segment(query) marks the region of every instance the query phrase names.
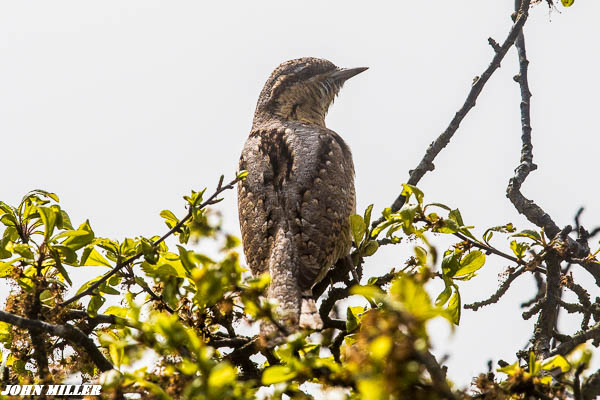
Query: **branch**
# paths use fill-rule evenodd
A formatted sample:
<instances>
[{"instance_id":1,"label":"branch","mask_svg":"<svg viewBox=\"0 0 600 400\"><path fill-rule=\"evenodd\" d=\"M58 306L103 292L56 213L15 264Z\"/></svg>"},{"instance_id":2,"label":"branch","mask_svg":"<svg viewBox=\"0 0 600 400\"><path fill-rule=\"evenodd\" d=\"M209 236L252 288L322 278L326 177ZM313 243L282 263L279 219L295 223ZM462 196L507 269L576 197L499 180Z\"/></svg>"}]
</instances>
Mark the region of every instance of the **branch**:
<instances>
[{"instance_id":1,"label":"branch","mask_svg":"<svg viewBox=\"0 0 600 400\"><path fill-rule=\"evenodd\" d=\"M505 40L501 46L493 46L495 53L490 64L479 77L472 86L463 105L457 112L446 129L435 141L431 143L422 159L414 170L409 171L409 178L407 184L416 185L425 174L425 173L434 169L433 161L443 148L445 148L470 110L475 106L477 98L492 75L500 66L501 62L521 31L528 17L529 5L531 0L524 0L513 25L510 30ZM399 210L405 202L404 196L399 195L391 206L392 212ZM373 222L372 227L379 224L385 220L381 218Z\"/></svg>"},{"instance_id":2,"label":"branch","mask_svg":"<svg viewBox=\"0 0 600 400\"><path fill-rule=\"evenodd\" d=\"M456 399L449 386L446 380L446 374L433 355L428 351L422 353L417 351L417 357L425 366L432 380L434 386L438 391L441 394L447 399Z\"/></svg>"},{"instance_id":3,"label":"branch","mask_svg":"<svg viewBox=\"0 0 600 400\"><path fill-rule=\"evenodd\" d=\"M350 291L348 287L331 287L328 292L328 296L323 302L320 307L319 312L321 318L323 322L324 327L329 328L335 328L345 332L346 326L345 322L341 320L334 320L329 317L329 314L331 310L335 305L337 301L348 297Z\"/></svg>"},{"instance_id":4,"label":"branch","mask_svg":"<svg viewBox=\"0 0 600 400\"><path fill-rule=\"evenodd\" d=\"M133 328L138 329L141 327L135 323L124 318L113 315L102 314L98 314L95 316L90 316L87 312L80 310L70 310L65 313L64 319L65 321L77 319L81 319L85 318L90 325L97 326L95 325L106 323L106 324L127 326Z\"/></svg>"},{"instance_id":5,"label":"branch","mask_svg":"<svg viewBox=\"0 0 600 400\"><path fill-rule=\"evenodd\" d=\"M595 282L597 286L600 286L600 262L586 259L578 259L574 258L567 261L580 265L583 268L590 274L594 277Z\"/></svg>"},{"instance_id":6,"label":"branch","mask_svg":"<svg viewBox=\"0 0 600 400\"><path fill-rule=\"evenodd\" d=\"M574 348L583 343L591 339L600 340L600 322L589 329L585 331L573 336L570 340L562 343L555 349L550 353L550 357L558 354L565 355L571 352Z\"/></svg>"},{"instance_id":7,"label":"branch","mask_svg":"<svg viewBox=\"0 0 600 400\"><path fill-rule=\"evenodd\" d=\"M525 261L517 259L517 258L508 254L498 250L495 248L477 241L475 241L467 237L462 234L457 232L453 234L462 240L467 242L476 247L486 251L487 253L491 253L499 256L521 265L528 265Z\"/></svg>"},{"instance_id":8,"label":"branch","mask_svg":"<svg viewBox=\"0 0 600 400\"><path fill-rule=\"evenodd\" d=\"M588 377L586 381L583 385L581 389L582 399L585 400L590 400L597 399L600 394L600 369Z\"/></svg>"},{"instance_id":9,"label":"branch","mask_svg":"<svg viewBox=\"0 0 600 400\"><path fill-rule=\"evenodd\" d=\"M535 353L543 357L541 358L546 358L550 349L550 342L553 336L554 329L556 325L561 289L561 277L560 260L557 255L549 254L546 260L547 267L546 284L546 292L542 304L539 316L535 326L533 341L534 349Z\"/></svg>"},{"instance_id":10,"label":"branch","mask_svg":"<svg viewBox=\"0 0 600 400\"><path fill-rule=\"evenodd\" d=\"M498 302L501 297L505 294L514 280L526 271L526 267L521 267L509 275L507 279L503 282L496 292L491 297L486 300L469 304L467 304L463 307L466 309L471 309L475 311L484 306Z\"/></svg>"},{"instance_id":11,"label":"branch","mask_svg":"<svg viewBox=\"0 0 600 400\"><path fill-rule=\"evenodd\" d=\"M523 32L518 33L515 45L517 49L519 62L519 73L514 79L519 83L521 95L521 101L520 105L522 133L521 139L522 145L520 163L516 169L514 177L510 179L507 189L507 196L519 213L523 214L529 221L540 227L543 227L550 238L553 238L561 231L550 216L532 201L524 197L520 191L521 186L531 171L538 168L533 162L533 148L531 140L531 131L530 104L531 94L528 84L528 66L529 62L526 55L525 42ZM527 1L522 2L521 9L525 3L530 3Z\"/></svg>"},{"instance_id":12,"label":"branch","mask_svg":"<svg viewBox=\"0 0 600 400\"><path fill-rule=\"evenodd\" d=\"M259 352L258 338L253 338L252 340L228 354L224 358L229 360L236 365L239 365L242 369L246 378L249 379L255 379L260 376L260 371L257 369L255 364L250 360L250 356L258 352Z\"/></svg>"},{"instance_id":13,"label":"branch","mask_svg":"<svg viewBox=\"0 0 600 400\"><path fill-rule=\"evenodd\" d=\"M157 246L174 233L180 231L182 226L193 216L193 211L196 209L202 209L209 205L216 203L215 198L221 193L226 190L233 188L233 185L238 182L241 178L237 177L225 186L222 186L223 176L221 177L216 190L208 199L195 208L191 206L187 215L176 225L159 239L152 243L153 246ZM89 295L112 276L126 266L130 265L142 256L144 252L140 252L122 262L118 263L114 268L93 284L87 289L75 296L62 302L59 306L64 306L76 301L85 296Z\"/></svg>"},{"instance_id":14,"label":"branch","mask_svg":"<svg viewBox=\"0 0 600 400\"><path fill-rule=\"evenodd\" d=\"M113 369L113 365L109 362L99 350L93 340L86 335L80 330L68 324L62 325L54 325L38 320L34 320L22 317L8 312L0 311L0 320L23 329L27 329L31 331L46 332L54 336L60 337L70 342L83 348L92 360L101 371L105 371Z\"/></svg>"}]
</instances>

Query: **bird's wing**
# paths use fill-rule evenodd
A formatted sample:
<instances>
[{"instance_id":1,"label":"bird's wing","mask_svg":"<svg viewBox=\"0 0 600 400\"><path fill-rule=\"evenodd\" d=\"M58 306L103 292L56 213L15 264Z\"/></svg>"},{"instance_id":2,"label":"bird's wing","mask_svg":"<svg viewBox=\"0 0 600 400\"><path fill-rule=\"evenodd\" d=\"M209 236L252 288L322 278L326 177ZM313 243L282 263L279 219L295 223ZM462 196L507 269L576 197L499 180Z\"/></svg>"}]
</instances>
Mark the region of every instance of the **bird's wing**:
<instances>
[{"instance_id":1,"label":"bird's wing","mask_svg":"<svg viewBox=\"0 0 600 400\"><path fill-rule=\"evenodd\" d=\"M240 158L239 169L249 171L246 179L238 184L238 207L243 247L247 262L254 276L268 271L268 259L273 240L272 228L273 224L271 213L274 207L278 207L274 202L276 194L272 185L265 184L265 179L269 180L269 177L273 175L273 169L267 154L265 154L262 133L252 133L246 142Z\"/></svg>"},{"instance_id":2,"label":"bird's wing","mask_svg":"<svg viewBox=\"0 0 600 400\"><path fill-rule=\"evenodd\" d=\"M294 148L291 180L299 190L295 210L297 214L293 222L296 227L295 241L300 261L298 281L301 289L309 289L325 275L329 267L348 253L351 243L349 216L355 212L354 168L349 148L335 132L324 128L302 126L295 129L293 140L297 142Z\"/></svg>"}]
</instances>

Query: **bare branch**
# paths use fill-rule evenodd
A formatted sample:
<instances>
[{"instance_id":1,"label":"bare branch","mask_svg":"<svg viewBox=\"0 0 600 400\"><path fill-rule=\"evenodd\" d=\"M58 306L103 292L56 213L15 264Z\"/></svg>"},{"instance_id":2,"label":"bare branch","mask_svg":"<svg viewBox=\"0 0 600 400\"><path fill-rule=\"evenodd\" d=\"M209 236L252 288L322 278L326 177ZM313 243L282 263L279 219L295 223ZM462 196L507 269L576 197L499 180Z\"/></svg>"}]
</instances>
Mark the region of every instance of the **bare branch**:
<instances>
[{"instance_id":1,"label":"bare branch","mask_svg":"<svg viewBox=\"0 0 600 400\"><path fill-rule=\"evenodd\" d=\"M540 227L544 228L549 237L553 238L560 232L560 228L555 224L551 217L536 204L523 196L520 190L521 186L531 171L538 168L533 162L533 146L531 140L531 131L530 104L531 94L528 83L528 68L529 62L526 55L525 42L522 30L517 37L515 45L517 49L519 62L519 73L514 79L519 83L521 95L521 101L520 105L521 115L522 137L521 135L522 145L520 163L516 169L514 177L510 179L507 189L507 196L511 201L519 213L523 214L529 221Z\"/></svg>"},{"instance_id":2,"label":"bare branch","mask_svg":"<svg viewBox=\"0 0 600 400\"><path fill-rule=\"evenodd\" d=\"M494 48L495 53L490 64L478 78L472 86L463 105L457 112L446 129L435 141L430 144L424 156L415 169L409 172L408 184L416 185L425 174L434 169L433 161L445 146L446 147L457 130L461 122L475 105L478 97L486 84L492 75L500 66L501 62L521 31L528 17L530 0L524 0L519 11L514 23L502 45ZM400 194L393 203L391 207L393 212L399 210L405 202L405 198ZM379 224L385 219L381 218L371 224L375 226Z\"/></svg>"}]
</instances>

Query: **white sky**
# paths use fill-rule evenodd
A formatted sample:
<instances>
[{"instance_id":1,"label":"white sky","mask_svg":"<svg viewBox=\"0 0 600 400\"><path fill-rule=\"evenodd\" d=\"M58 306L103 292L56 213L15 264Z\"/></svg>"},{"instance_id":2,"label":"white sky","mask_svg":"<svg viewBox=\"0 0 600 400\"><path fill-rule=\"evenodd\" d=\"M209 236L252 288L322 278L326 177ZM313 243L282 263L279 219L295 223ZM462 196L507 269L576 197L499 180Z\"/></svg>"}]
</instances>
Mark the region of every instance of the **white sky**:
<instances>
[{"instance_id":1,"label":"white sky","mask_svg":"<svg viewBox=\"0 0 600 400\"><path fill-rule=\"evenodd\" d=\"M233 175L242 146L249 131L257 97L269 73L282 61L303 56L324 57L343 67L367 66L371 69L348 82L328 115L327 125L342 135L353 150L357 177L358 210L373 202L378 212L390 204L432 140L441 133L464 100L474 76L482 72L494 54L486 39L490 36L501 42L509 31L513 0L477 0L410 2L304 1L198 2L140 1L56 1L0 2L0 199L13 205L30 189L41 188L56 192L76 225L88 217L98 236L117 238L164 233L166 227L158 214L163 208L184 214L182 196L192 189L213 188L220 174ZM550 13L545 2L535 7L525 29L530 66L534 160L540 166L527 180L522 191L549 212L560 226L568 225L579 205L587 206L583 219L590 229L600 224L597 183L592 177L597 165L598 131L595 115L600 91L597 17L600 13L600 1L577 0L572 8ZM512 49L452 141L437 159L436 169L420 182L427 199L460 208L467 223L476 225L481 234L486 227L512 222L519 228L531 227L505 199L505 188L520 155L519 90L511 77L517 73L516 53ZM443 324L432 324L436 355L449 354L450 377L463 386L477 373L485 371L488 358L514 361L514 353L528 340L534 321L522 321L518 305L535 294L531 278L518 281L502 301L479 312L464 311L460 327L451 338ZM465 303L484 299L498 286L498 275L507 263L491 257L479 277L460 286ZM370 273L381 273L402 263L409 246L386 250L368 263ZM239 235L234 192L229 192L219 207L225 215L225 228ZM563 321L562 330L576 332L579 322ZM592 296L600 295L599 288L588 285ZM79 282L90 277L79 274Z\"/></svg>"}]
</instances>

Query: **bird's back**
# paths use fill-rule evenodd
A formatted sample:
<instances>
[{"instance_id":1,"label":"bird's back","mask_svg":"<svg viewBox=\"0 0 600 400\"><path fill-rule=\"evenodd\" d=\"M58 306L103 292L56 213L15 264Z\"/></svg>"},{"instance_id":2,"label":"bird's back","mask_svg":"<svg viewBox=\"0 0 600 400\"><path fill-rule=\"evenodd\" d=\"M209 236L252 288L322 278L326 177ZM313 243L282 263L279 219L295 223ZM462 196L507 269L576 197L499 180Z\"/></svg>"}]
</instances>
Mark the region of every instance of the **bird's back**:
<instances>
[{"instance_id":1,"label":"bird's back","mask_svg":"<svg viewBox=\"0 0 600 400\"><path fill-rule=\"evenodd\" d=\"M300 291L307 291L323 277L329 267L348 253L351 245L349 218L355 209L354 172L352 158L349 148L335 132L323 127L291 121L274 120L254 127L244 147L240 161L240 169L248 170L249 174L238 190L238 202L243 244L246 257L253 274L259 274L265 272L295 274ZM295 271L279 271L269 271L281 232L289 239L295 260Z\"/></svg>"}]
</instances>

